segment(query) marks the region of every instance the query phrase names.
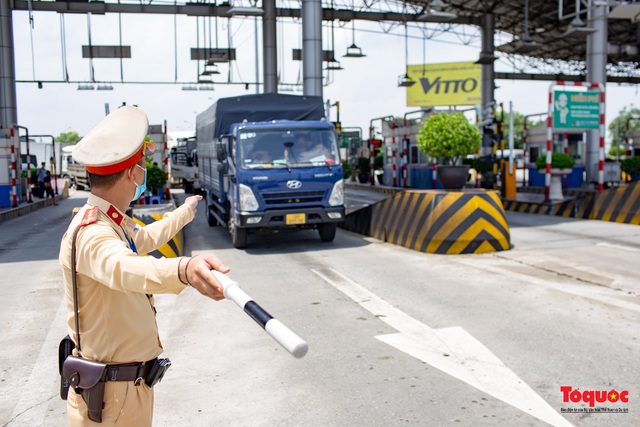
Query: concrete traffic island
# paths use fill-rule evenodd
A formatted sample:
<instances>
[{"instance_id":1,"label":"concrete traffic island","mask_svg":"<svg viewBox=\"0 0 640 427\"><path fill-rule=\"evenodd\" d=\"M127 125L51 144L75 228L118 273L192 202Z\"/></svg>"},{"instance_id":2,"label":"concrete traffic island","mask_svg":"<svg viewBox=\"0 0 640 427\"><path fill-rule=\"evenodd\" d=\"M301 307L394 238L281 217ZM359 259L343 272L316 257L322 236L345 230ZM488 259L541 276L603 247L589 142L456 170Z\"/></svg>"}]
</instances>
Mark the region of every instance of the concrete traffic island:
<instances>
[{"instance_id":1,"label":"concrete traffic island","mask_svg":"<svg viewBox=\"0 0 640 427\"><path fill-rule=\"evenodd\" d=\"M145 204L134 205L132 218L142 227L143 227L163 218L165 213L173 211L176 207L175 203L172 201L168 203L153 204L143 205ZM147 254L140 254L144 256L150 255L158 258L162 257L171 258L183 256L184 244L184 233L182 229L168 242L154 251Z\"/></svg>"},{"instance_id":2,"label":"concrete traffic island","mask_svg":"<svg viewBox=\"0 0 640 427\"><path fill-rule=\"evenodd\" d=\"M510 233L502 203L497 192L473 189L458 192L431 190L407 190L398 192L393 196L358 211L348 216L343 228L368 235L377 239L422 252L438 254L459 254L496 252L510 249Z\"/></svg>"}]
</instances>

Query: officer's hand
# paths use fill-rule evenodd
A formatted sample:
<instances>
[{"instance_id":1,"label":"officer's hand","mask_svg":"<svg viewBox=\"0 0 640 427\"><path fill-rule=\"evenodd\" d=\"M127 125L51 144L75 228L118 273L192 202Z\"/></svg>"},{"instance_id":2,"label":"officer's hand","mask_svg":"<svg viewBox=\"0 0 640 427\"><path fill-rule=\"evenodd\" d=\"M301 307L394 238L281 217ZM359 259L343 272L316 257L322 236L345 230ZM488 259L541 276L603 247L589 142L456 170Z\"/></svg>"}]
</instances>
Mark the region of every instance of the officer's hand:
<instances>
[{"instance_id":1,"label":"officer's hand","mask_svg":"<svg viewBox=\"0 0 640 427\"><path fill-rule=\"evenodd\" d=\"M184 204L190 207L194 213L194 215L197 210L197 206L199 201L202 200L202 196L198 195L194 195L186 198Z\"/></svg>"},{"instance_id":2,"label":"officer's hand","mask_svg":"<svg viewBox=\"0 0 640 427\"><path fill-rule=\"evenodd\" d=\"M185 263L187 282L202 294L211 298L217 301L224 298L222 285L215 277L211 270L216 270L226 274L231 269L223 263L213 254L196 255L191 258L190 262Z\"/></svg>"}]
</instances>

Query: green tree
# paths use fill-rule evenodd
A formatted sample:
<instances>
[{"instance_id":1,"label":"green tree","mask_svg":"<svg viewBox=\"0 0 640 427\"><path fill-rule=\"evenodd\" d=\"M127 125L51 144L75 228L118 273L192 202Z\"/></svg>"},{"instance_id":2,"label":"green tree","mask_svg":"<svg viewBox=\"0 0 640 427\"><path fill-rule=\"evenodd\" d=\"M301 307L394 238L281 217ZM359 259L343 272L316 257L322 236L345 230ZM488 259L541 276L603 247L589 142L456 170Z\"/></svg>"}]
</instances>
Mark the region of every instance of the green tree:
<instances>
[{"instance_id":1,"label":"green tree","mask_svg":"<svg viewBox=\"0 0 640 427\"><path fill-rule=\"evenodd\" d=\"M523 149L523 142L524 124L525 116L517 111L513 111L514 144L514 149ZM509 134L510 114L506 111L504 114L504 148L508 149ZM542 120L533 120L530 118L527 119L527 128L530 129L539 124ZM498 117L502 119L501 113L498 113Z\"/></svg>"},{"instance_id":2,"label":"green tree","mask_svg":"<svg viewBox=\"0 0 640 427\"><path fill-rule=\"evenodd\" d=\"M614 157L616 152L615 148L618 147L622 148L622 154L626 150L625 143L625 138L627 121L631 118L637 118L637 120L629 120L629 128L630 132L640 129L640 108L631 108L627 111L627 107L623 107L616 118L612 120L608 127L609 141L611 149L610 152Z\"/></svg>"},{"instance_id":3,"label":"green tree","mask_svg":"<svg viewBox=\"0 0 640 427\"><path fill-rule=\"evenodd\" d=\"M78 142L81 138L78 134L77 132L71 131L69 132L62 132L56 139L57 142L63 143L74 144Z\"/></svg>"},{"instance_id":4,"label":"green tree","mask_svg":"<svg viewBox=\"0 0 640 427\"><path fill-rule=\"evenodd\" d=\"M477 127L473 124L469 123L468 119L461 113L440 113L432 116L423 123L420 129L417 137L418 141L418 148L423 152L433 158L439 158L447 164L457 164L458 159L470 154L474 154L480 146L481 138L481 134Z\"/></svg>"}]
</instances>

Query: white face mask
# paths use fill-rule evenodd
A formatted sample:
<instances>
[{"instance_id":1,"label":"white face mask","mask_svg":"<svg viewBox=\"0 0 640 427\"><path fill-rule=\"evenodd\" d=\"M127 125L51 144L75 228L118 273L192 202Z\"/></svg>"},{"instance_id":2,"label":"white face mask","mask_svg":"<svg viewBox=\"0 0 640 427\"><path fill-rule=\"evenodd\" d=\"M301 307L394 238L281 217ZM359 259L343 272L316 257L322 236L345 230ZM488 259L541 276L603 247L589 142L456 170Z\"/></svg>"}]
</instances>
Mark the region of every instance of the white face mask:
<instances>
[{"instance_id":1,"label":"white face mask","mask_svg":"<svg viewBox=\"0 0 640 427\"><path fill-rule=\"evenodd\" d=\"M133 201L137 201L146 190L147 174L147 169L142 167L138 164L136 164L136 166L141 168L144 172L144 179L143 183L139 186L132 178L131 180L136 186L136 191L132 200Z\"/></svg>"}]
</instances>

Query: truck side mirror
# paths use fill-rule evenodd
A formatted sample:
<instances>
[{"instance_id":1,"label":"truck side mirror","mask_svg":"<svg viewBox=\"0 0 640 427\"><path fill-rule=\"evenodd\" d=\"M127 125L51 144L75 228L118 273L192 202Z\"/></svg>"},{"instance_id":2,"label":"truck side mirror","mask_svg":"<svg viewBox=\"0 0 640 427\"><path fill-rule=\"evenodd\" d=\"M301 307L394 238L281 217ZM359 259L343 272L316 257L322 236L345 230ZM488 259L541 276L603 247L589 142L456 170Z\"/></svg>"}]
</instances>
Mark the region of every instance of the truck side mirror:
<instances>
[{"instance_id":1,"label":"truck side mirror","mask_svg":"<svg viewBox=\"0 0 640 427\"><path fill-rule=\"evenodd\" d=\"M226 145L226 141L224 140L222 141L217 142L216 147L216 152L217 160L221 162L227 159L227 153L225 145Z\"/></svg>"},{"instance_id":2,"label":"truck side mirror","mask_svg":"<svg viewBox=\"0 0 640 427\"><path fill-rule=\"evenodd\" d=\"M224 174L228 173L229 167L229 166L226 162L224 163L219 163L217 164L217 168L218 172L220 172Z\"/></svg>"}]
</instances>

